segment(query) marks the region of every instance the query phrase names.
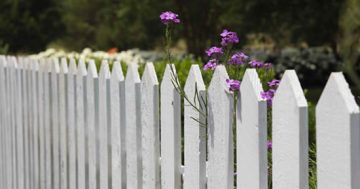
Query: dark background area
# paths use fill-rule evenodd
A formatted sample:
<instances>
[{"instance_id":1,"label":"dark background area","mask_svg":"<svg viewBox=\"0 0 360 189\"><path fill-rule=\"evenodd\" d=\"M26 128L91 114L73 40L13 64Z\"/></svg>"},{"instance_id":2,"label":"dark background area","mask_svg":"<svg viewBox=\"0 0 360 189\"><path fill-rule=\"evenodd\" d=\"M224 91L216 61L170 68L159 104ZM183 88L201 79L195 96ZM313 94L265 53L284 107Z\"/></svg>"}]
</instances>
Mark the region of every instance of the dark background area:
<instances>
[{"instance_id":1,"label":"dark background area","mask_svg":"<svg viewBox=\"0 0 360 189\"><path fill-rule=\"evenodd\" d=\"M28 54L38 52L50 47L79 51L87 47L97 50L106 50L115 47L121 50L136 48L146 50L163 49L164 26L159 20L159 14L164 11L171 10L179 14L182 23L175 28L175 40L185 41L187 52L199 57L204 56L204 51L208 46L218 44L219 34L224 28L237 32L240 38L240 44L236 47L267 61L270 61L284 69L295 68L299 74L305 75L302 80L306 86L323 85L331 71L343 70L355 85L360 86L360 81L358 77L360 18L360 5L359 0L228 0L113 0L0 0L0 53L17 54ZM304 77L311 74L313 77Z\"/></svg>"}]
</instances>

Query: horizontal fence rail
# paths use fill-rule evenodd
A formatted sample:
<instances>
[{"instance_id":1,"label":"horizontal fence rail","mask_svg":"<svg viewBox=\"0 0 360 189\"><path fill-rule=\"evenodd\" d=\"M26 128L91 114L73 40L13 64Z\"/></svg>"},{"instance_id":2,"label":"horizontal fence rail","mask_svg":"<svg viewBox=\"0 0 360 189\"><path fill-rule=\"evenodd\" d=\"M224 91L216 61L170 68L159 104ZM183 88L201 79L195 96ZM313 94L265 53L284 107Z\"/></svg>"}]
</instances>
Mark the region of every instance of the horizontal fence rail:
<instances>
[{"instance_id":1,"label":"horizontal fence rail","mask_svg":"<svg viewBox=\"0 0 360 189\"><path fill-rule=\"evenodd\" d=\"M228 76L225 66L217 66L207 90L198 65L192 65L183 91L185 96L181 95L176 87L177 77L174 65L167 65L160 83L152 63L146 63L144 72L141 77L136 63L129 64L125 78L120 63L103 61L98 72L94 61L67 59L34 59L0 56L0 189L156 189L160 188L167 189L267 189L270 178L274 189L309 189L308 172L308 105L295 71L287 70L283 76L273 101L272 110L272 170L268 170L267 132L268 110L266 101L261 98L262 86L255 69L246 70L240 89L238 99L235 104L233 92L229 90L225 83ZM342 73L332 73L316 107L317 189L358 189L360 185L360 115L359 108Z\"/></svg>"}]
</instances>

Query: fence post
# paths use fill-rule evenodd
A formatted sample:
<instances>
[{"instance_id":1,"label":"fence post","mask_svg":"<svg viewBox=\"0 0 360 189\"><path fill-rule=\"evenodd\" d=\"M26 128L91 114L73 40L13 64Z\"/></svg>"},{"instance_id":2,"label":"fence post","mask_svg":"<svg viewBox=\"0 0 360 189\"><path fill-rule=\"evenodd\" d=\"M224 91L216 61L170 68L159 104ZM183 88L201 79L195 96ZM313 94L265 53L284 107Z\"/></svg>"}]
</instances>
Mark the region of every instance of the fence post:
<instances>
[{"instance_id":1,"label":"fence post","mask_svg":"<svg viewBox=\"0 0 360 189\"><path fill-rule=\"evenodd\" d=\"M308 119L307 102L305 98L299 81L294 70L287 70L284 74L273 101L272 118L273 116L272 133L272 172L273 188L282 189L308 189Z\"/></svg>"},{"instance_id":2,"label":"fence post","mask_svg":"<svg viewBox=\"0 0 360 189\"><path fill-rule=\"evenodd\" d=\"M200 69L198 65L192 65L184 88L185 93L187 99L184 99L184 163L185 161L184 170L184 189L205 189L206 185L206 92L205 85L202 78ZM189 100L191 104L188 102ZM196 108L192 107L195 106Z\"/></svg>"},{"instance_id":3,"label":"fence post","mask_svg":"<svg viewBox=\"0 0 360 189\"><path fill-rule=\"evenodd\" d=\"M228 79L228 75L224 66L221 65L216 68L208 90L208 185L209 189L233 189L233 179L234 175L233 168L234 164L233 159L233 118L233 94L226 85L226 79Z\"/></svg>"},{"instance_id":4,"label":"fence post","mask_svg":"<svg viewBox=\"0 0 360 189\"><path fill-rule=\"evenodd\" d=\"M316 132L317 144L317 187L320 189L354 189L359 188L360 184L360 117L359 108L342 73L332 73L321 96L316 108L316 118L317 128Z\"/></svg>"},{"instance_id":5,"label":"fence post","mask_svg":"<svg viewBox=\"0 0 360 189\"><path fill-rule=\"evenodd\" d=\"M180 189L181 187L181 99L179 94L174 86L174 82L178 79L177 76L175 66L167 64L161 85L161 125L161 188L165 188Z\"/></svg>"},{"instance_id":6,"label":"fence post","mask_svg":"<svg viewBox=\"0 0 360 189\"><path fill-rule=\"evenodd\" d=\"M144 189L155 189L160 188L160 163L159 165L160 157L160 147L159 134L160 130L159 119L159 85L158 81L154 67L152 63L146 63L145 70L142 78L141 87L141 114L142 122L141 120L142 132L142 146L143 166L143 171L142 184Z\"/></svg>"},{"instance_id":7,"label":"fence post","mask_svg":"<svg viewBox=\"0 0 360 189\"><path fill-rule=\"evenodd\" d=\"M127 175L127 188L131 188L142 189L142 167L141 146L141 130L140 103L141 95L140 82L140 78L138 72L136 63L129 64L125 81L126 116L126 145Z\"/></svg>"},{"instance_id":8,"label":"fence post","mask_svg":"<svg viewBox=\"0 0 360 189\"><path fill-rule=\"evenodd\" d=\"M45 62L43 59L39 61L39 73L38 77L39 89L38 103L39 113L39 169L40 183L39 188L42 189L46 189L46 179L45 160L46 162L45 153L45 110L44 108L45 104L44 97L45 99L44 84L44 71L45 73L44 67ZM23 70L22 68L21 73L22 75Z\"/></svg>"}]
</instances>

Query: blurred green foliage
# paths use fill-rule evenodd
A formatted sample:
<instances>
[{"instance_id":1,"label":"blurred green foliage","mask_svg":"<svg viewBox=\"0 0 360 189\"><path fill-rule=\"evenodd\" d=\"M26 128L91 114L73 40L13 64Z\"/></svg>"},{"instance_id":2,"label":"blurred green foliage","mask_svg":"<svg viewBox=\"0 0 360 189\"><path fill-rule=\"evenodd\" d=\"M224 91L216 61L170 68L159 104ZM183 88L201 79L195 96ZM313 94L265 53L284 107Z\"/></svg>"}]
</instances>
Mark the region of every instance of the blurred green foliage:
<instances>
[{"instance_id":1,"label":"blurred green foliage","mask_svg":"<svg viewBox=\"0 0 360 189\"><path fill-rule=\"evenodd\" d=\"M10 52L35 52L45 48L49 44L57 45L72 50L79 50L85 47L104 50L113 47L117 47L121 50L136 47L143 49L151 49L162 46L162 40L164 27L159 20L159 15L162 11L171 10L179 13L182 23L177 27L175 36L180 36L186 40L189 52L199 55L203 55L204 49L213 42L219 39L219 34L224 28L228 28L239 33L242 44L245 44L247 35L253 33L265 33L276 42L275 48L304 42L311 45L325 45L336 46L336 40L339 33L339 18L344 1L330 0L275 0L271 1L257 0L199 0L195 1L175 0L121 0L66 0L62 1L48 0L1 0L0 5L1 10L0 17L0 39L10 46Z\"/></svg>"}]
</instances>

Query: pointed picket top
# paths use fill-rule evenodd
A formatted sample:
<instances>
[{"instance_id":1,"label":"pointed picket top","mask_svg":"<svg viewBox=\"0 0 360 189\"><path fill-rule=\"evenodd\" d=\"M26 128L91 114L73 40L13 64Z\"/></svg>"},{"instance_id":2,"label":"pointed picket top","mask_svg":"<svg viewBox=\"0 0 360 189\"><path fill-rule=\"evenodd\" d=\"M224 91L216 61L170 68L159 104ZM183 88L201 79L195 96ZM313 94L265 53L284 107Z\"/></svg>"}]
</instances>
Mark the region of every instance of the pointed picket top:
<instances>
[{"instance_id":1,"label":"pointed picket top","mask_svg":"<svg viewBox=\"0 0 360 189\"><path fill-rule=\"evenodd\" d=\"M142 78L142 82L147 84L148 85L157 85L159 84L156 74L155 69L153 63L146 63L144 72Z\"/></svg>"},{"instance_id":2,"label":"pointed picket top","mask_svg":"<svg viewBox=\"0 0 360 189\"><path fill-rule=\"evenodd\" d=\"M228 188L233 188L233 148L232 129L233 121L232 117L233 113L233 93L228 88L225 80L229 78L224 65L218 65L215 71L208 90L208 153L209 162L208 160L208 185L209 189Z\"/></svg>"},{"instance_id":3,"label":"pointed picket top","mask_svg":"<svg viewBox=\"0 0 360 189\"><path fill-rule=\"evenodd\" d=\"M192 65L190 69L189 74L186 81L184 89L185 93L194 93L195 85L197 89L198 90L205 90L205 85L202 76L199 66L200 65Z\"/></svg>"},{"instance_id":4,"label":"pointed picket top","mask_svg":"<svg viewBox=\"0 0 360 189\"><path fill-rule=\"evenodd\" d=\"M77 73L77 69L76 60L72 58L70 59L69 68L69 73L75 75Z\"/></svg>"},{"instance_id":5,"label":"pointed picket top","mask_svg":"<svg viewBox=\"0 0 360 189\"><path fill-rule=\"evenodd\" d=\"M123 70L122 72L121 64L117 61L113 63L112 71L111 76L112 80L119 81L123 81L124 79Z\"/></svg>"},{"instance_id":6,"label":"pointed picket top","mask_svg":"<svg viewBox=\"0 0 360 189\"><path fill-rule=\"evenodd\" d=\"M59 73L60 69L59 60L56 58L55 58L51 60L51 68L50 68L52 73ZM30 63L31 65L31 62Z\"/></svg>"},{"instance_id":7,"label":"pointed picket top","mask_svg":"<svg viewBox=\"0 0 360 189\"><path fill-rule=\"evenodd\" d=\"M209 93L211 92L209 91L213 91L214 94L217 91L224 91L228 93L232 93L229 89L226 84L226 79L230 79L229 78L228 74L225 67L226 66L221 65L217 66L214 73L212 78L208 89Z\"/></svg>"},{"instance_id":8,"label":"pointed picket top","mask_svg":"<svg viewBox=\"0 0 360 189\"><path fill-rule=\"evenodd\" d=\"M78 76L86 76L87 74L86 66L85 63L85 59L81 58L79 61L78 65L78 69L77 72Z\"/></svg>"},{"instance_id":9,"label":"pointed picket top","mask_svg":"<svg viewBox=\"0 0 360 189\"><path fill-rule=\"evenodd\" d=\"M299 80L294 70L286 70L281 80L281 82L277 90L273 100L274 102L282 100L279 98L284 98L280 96L284 93L291 95L291 96L295 101L297 106L300 107L307 107L307 102L305 97Z\"/></svg>"},{"instance_id":10,"label":"pointed picket top","mask_svg":"<svg viewBox=\"0 0 360 189\"><path fill-rule=\"evenodd\" d=\"M88 77L95 78L99 77L98 76L97 70L96 68L95 61L93 60L89 60L88 63L88 67L87 74L88 72Z\"/></svg>"},{"instance_id":11,"label":"pointed picket top","mask_svg":"<svg viewBox=\"0 0 360 189\"><path fill-rule=\"evenodd\" d=\"M297 76L294 70L286 70L283 76L280 84L276 91L274 99L273 98L272 113L273 118L272 121L272 146L273 176L272 176L274 188L285 189L289 188L300 189L308 188L308 119L307 102ZM289 154L293 154L290 157Z\"/></svg>"},{"instance_id":12,"label":"pointed picket top","mask_svg":"<svg viewBox=\"0 0 360 189\"><path fill-rule=\"evenodd\" d=\"M255 96L258 102L259 101L264 101L266 100L262 99L261 95L260 95L263 90L261 82L256 71L256 69L247 69L244 76L240 87L240 91L243 91L251 89L250 91L253 92L253 96Z\"/></svg>"},{"instance_id":13,"label":"pointed picket top","mask_svg":"<svg viewBox=\"0 0 360 189\"><path fill-rule=\"evenodd\" d=\"M68 74L68 66L66 58L62 58L61 60L60 73L66 74L67 72Z\"/></svg>"},{"instance_id":14,"label":"pointed picket top","mask_svg":"<svg viewBox=\"0 0 360 189\"><path fill-rule=\"evenodd\" d=\"M161 88L166 88L164 87L168 88L168 90L174 89L176 87L173 84L173 82L175 78L178 79L177 76L177 74L175 66L172 64L167 64L165 70L162 81L161 86Z\"/></svg>"},{"instance_id":15,"label":"pointed picket top","mask_svg":"<svg viewBox=\"0 0 360 189\"><path fill-rule=\"evenodd\" d=\"M188 100L184 99L184 168L184 189L204 189L206 185L206 136L206 129L204 124L206 118L204 115L206 111L205 102L206 104L206 91L199 66L197 65L192 65L186 82L184 90ZM189 104L190 102L197 107L195 108Z\"/></svg>"},{"instance_id":16,"label":"pointed picket top","mask_svg":"<svg viewBox=\"0 0 360 189\"><path fill-rule=\"evenodd\" d=\"M108 62L107 60L103 60L101 64L99 75L100 79L101 78L107 79L110 78L110 71L109 67Z\"/></svg>"},{"instance_id":17,"label":"pointed picket top","mask_svg":"<svg viewBox=\"0 0 360 189\"><path fill-rule=\"evenodd\" d=\"M355 101L354 97L351 92L348 84L345 79L343 74L338 72L339 73L332 73L322 93L316 108L316 120L317 126L316 130L317 148L317 185L319 189L335 189L339 188L346 189L354 189L360 187L360 180L359 176L360 170L360 165L358 162L360 155L359 151L360 147L360 117L359 108Z\"/></svg>"},{"instance_id":18,"label":"pointed picket top","mask_svg":"<svg viewBox=\"0 0 360 189\"><path fill-rule=\"evenodd\" d=\"M328 109L328 102L332 100L333 99L337 99L339 98L343 102L343 106L348 112L349 113L358 113L359 111L359 107L358 107L349 87L349 86L341 72L336 72L338 73L332 73L326 85L324 90L321 95L319 101L317 105L317 109L321 109L323 108Z\"/></svg>"},{"instance_id":19,"label":"pointed picket top","mask_svg":"<svg viewBox=\"0 0 360 189\"><path fill-rule=\"evenodd\" d=\"M138 65L134 64L129 64L128 67L127 73L125 81L131 83L140 83L141 81L140 82L140 77L138 71Z\"/></svg>"},{"instance_id":20,"label":"pointed picket top","mask_svg":"<svg viewBox=\"0 0 360 189\"><path fill-rule=\"evenodd\" d=\"M33 65L32 69L36 71L39 71L40 67L39 65L39 61L37 60L33 60L32 66ZM20 61L18 61L18 66L20 69L22 65L20 65Z\"/></svg>"}]
</instances>

